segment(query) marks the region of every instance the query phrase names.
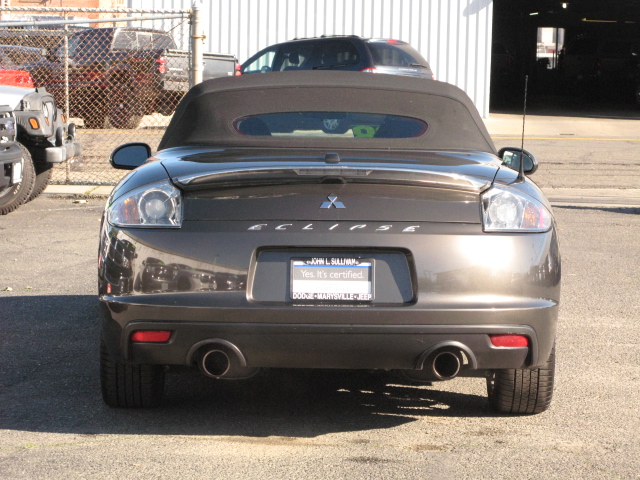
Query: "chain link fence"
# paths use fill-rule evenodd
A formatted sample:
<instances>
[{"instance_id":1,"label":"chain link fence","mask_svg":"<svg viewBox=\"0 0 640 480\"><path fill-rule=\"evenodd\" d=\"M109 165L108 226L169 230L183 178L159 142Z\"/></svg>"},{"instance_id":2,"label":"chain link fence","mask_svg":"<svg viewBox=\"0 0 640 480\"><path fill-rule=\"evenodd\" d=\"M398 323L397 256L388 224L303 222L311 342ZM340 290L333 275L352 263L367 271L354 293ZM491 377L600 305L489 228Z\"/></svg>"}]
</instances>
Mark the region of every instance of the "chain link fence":
<instances>
[{"instance_id":1,"label":"chain link fence","mask_svg":"<svg viewBox=\"0 0 640 480\"><path fill-rule=\"evenodd\" d=\"M81 184L116 185L123 173L110 167L108 159L114 147L127 142L147 142L154 152L177 105L190 86L191 56L190 26L192 12L129 9L46 8L0 7L0 50L11 56L12 62L21 70L30 71L35 87L44 87L54 95L59 111L64 111L68 119L77 125L77 139L83 146L83 155L54 166L51 184Z\"/></svg>"}]
</instances>

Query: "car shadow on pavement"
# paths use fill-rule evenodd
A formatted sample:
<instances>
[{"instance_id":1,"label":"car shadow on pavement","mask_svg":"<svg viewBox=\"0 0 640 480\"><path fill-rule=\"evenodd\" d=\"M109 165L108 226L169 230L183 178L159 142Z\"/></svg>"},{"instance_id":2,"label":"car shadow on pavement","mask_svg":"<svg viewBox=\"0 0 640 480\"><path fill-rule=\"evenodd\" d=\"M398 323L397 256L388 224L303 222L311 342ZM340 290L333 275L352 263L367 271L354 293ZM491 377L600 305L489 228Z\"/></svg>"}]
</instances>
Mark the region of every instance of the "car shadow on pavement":
<instances>
[{"instance_id":1,"label":"car shadow on pavement","mask_svg":"<svg viewBox=\"0 0 640 480\"><path fill-rule=\"evenodd\" d=\"M97 298L93 295L61 296L0 296L0 309L3 313L3 334L0 341L0 405L0 429L10 430L89 435L108 434L197 435L313 437L327 433L389 428L432 416L461 417L492 416L484 396L449 392L434 386L417 385L394 373L361 371L275 370L264 371L249 380L229 381L208 379L196 370L177 366L168 371L166 400L161 408L146 410L110 409L103 404L100 394L98 356L99 331Z\"/></svg>"}]
</instances>

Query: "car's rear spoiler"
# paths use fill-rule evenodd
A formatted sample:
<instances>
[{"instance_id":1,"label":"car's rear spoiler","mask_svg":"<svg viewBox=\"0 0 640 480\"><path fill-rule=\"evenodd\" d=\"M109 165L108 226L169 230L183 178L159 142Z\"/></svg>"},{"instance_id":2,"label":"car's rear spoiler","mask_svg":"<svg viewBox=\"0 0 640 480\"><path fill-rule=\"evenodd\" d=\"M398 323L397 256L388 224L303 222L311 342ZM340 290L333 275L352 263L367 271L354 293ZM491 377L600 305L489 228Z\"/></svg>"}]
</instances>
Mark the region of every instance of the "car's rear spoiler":
<instances>
[{"instance_id":1,"label":"car's rear spoiler","mask_svg":"<svg viewBox=\"0 0 640 480\"><path fill-rule=\"evenodd\" d=\"M266 166L254 163L239 166L232 166L205 173L175 177L171 180L181 188L187 191L215 187L226 187L315 183L359 183L428 186L480 193L490 186L492 180L482 176L477 177L438 170L434 167L427 169L389 165L376 166L370 165L334 165L301 163L283 164Z\"/></svg>"}]
</instances>

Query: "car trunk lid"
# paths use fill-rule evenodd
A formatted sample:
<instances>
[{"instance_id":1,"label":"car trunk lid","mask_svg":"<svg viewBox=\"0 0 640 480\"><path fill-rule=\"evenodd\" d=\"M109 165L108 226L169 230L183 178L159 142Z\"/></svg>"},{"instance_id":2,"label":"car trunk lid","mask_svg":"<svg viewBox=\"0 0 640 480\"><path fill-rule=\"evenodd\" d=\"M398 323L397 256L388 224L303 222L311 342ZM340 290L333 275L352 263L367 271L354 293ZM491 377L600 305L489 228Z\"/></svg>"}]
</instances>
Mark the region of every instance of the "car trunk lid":
<instances>
[{"instance_id":1,"label":"car trunk lid","mask_svg":"<svg viewBox=\"0 0 640 480\"><path fill-rule=\"evenodd\" d=\"M479 196L491 183L500 163L492 155L463 152L444 152L432 153L398 152L383 157L343 152L305 155L278 155L274 152L260 157L244 154L229 156L229 152L222 150L217 152L199 153L183 156L184 161L165 165L174 182L185 192L185 220L199 220L354 221L415 221L480 223Z\"/></svg>"}]
</instances>

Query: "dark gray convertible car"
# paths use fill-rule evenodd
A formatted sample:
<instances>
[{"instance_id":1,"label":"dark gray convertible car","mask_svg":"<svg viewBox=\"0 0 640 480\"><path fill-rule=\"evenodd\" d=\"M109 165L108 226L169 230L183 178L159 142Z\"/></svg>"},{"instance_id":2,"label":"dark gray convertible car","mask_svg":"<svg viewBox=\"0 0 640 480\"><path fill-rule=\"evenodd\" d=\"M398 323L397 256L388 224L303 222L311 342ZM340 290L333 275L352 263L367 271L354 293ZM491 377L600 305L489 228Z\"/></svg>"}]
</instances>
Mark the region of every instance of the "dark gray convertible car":
<instances>
[{"instance_id":1,"label":"dark gray convertible car","mask_svg":"<svg viewBox=\"0 0 640 480\"><path fill-rule=\"evenodd\" d=\"M539 188L525 176L538 166L534 156L518 148L497 151L470 99L458 87L422 79L348 72L285 72L210 80L194 87L181 102L154 155L146 144L128 144L115 149L110 160L116 168L133 169L114 190L104 210L99 253L99 294L101 310L101 382L104 401L113 407L152 407L162 400L166 369L175 366L198 366L204 374L217 379L249 378L263 368L376 369L400 372L412 382L430 382L464 376L486 380L490 406L503 413L537 413L548 409L553 392L555 340L560 291L560 254L551 208ZM338 134L321 129L327 119L339 119L348 131Z\"/></svg>"}]
</instances>

